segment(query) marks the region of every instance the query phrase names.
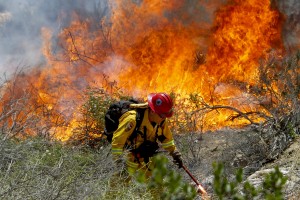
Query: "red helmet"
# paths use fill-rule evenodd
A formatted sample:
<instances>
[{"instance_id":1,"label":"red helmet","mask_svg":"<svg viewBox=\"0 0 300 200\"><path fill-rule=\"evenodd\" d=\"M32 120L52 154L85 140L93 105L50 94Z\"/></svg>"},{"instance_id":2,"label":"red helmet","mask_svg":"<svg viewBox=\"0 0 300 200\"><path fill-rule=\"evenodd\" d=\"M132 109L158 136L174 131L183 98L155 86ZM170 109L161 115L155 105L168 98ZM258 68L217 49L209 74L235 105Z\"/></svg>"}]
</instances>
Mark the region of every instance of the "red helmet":
<instances>
[{"instance_id":1,"label":"red helmet","mask_svg":"<svg viewBox=\"0 0 300 200\"><path fill-rule=\"evenodd\" d=\"M152 93L148 95L148 103L152 111L153 111L159 115L163 118L167 117L168 118L172 116L173 114L173 102L171 98L168 94L164 93Z\"/></svg>"}]
</instances>

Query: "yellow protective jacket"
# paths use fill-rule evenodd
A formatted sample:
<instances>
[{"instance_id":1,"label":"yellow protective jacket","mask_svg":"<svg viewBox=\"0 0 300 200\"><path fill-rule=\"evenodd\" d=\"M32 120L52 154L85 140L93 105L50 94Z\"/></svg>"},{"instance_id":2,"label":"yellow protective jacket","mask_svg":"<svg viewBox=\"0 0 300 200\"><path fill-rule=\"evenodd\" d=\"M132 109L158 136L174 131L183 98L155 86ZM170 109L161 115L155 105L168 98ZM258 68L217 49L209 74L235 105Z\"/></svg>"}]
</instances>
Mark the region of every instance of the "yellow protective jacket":
<instances>
[{"instance_id":1,"label":"yellow protective jacket","mask_svg":"<svg viewBox=\"0 0 300 200\"><path fill-rule=\"evenodd\" d=\"M124 147L129 138L135 129L136 123L136 117L137 113L134 109L123 114L119 120L119 124L118 129L114 132L112 140L112 154L115 156L123 154ZM149 120L148 115L149 109L148 107L145 111L143 119L139 129L144 134L144 127L146 127L146 139L153 142L157 141L159 136L163 135L163 140L159 141L164 149L171 153L176 149L174 142L173 136L169 128L167 118L161 125L157 124L153 127ZM144 141L144 137L139 133L134 141L135 143L135 148L138 148Z\"/></svg>"}]
</instances>

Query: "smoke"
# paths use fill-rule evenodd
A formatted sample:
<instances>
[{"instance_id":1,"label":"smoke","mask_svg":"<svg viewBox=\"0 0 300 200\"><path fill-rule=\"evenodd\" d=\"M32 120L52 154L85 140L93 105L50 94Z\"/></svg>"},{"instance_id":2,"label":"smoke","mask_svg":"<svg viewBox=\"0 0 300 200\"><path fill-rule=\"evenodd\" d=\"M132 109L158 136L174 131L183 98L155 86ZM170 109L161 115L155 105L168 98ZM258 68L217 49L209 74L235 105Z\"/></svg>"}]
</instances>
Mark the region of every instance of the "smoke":
<instances>
[{"instance_id":1,"label":"smoke","mask_svg":"<svg viewBox=\"0 0 300 200\"><path fill-rule=\"evenodd\" d=\"M285 17L285 21L282 32L284 39L285 46L287 50L296 50L300 48L300 1L298 0L277 0L278 7L280 11L284 16Z\"/></svg>"},{"instance_id":2,"label":"smoke","mask_svg":"<svg viewBox=\"0 0 300 200\"><path fill-rule=\"evenodd\" d=\"M70 22L72 14L75 12L80 14L80 16L85 17L92 15L98 12L104 13L102 9L107 9L107 4L106 0L95 0L91 1L77 0L38 0L40 1L32 0L0 0L0 35L1 39L0 48L0 76L4 74L8 75L14 72L17 68L37 66L43 63L43 57L41 49L42 40L41 35L41 29L44 27L51 29L54 33L59 31Z\"/></svg>"},{"instance_id":3,"label":"smoke","mask_svg":"<svg viewBox=\"0 0 300 200\"><path fill-rule=\"evenodd\" d=\"M0 77L3 73L8 74L14 72L16 68L38 66L43 64L43 57L41 47L42 42L41 31L43 27L49 28L55 33L57 33L71 22L73 12L78 13L80 17L85 18L91 17L100 21L105 16L107 16L111 13L108 5L108 0L39 0L0 0L0 35L1 39L0 46ZM215 10L226 2L225 0L205 1L193 0L186 0L183 7L175 12L166 12L165 15L170 19L180 16L187 16L182 21L190 24L198 20L206 21L209 27L213 22ZM284 41L286 46L295 48L300 46L299 35L300 37L300 2L297 0L277 0L276 2L279 9L286 17L284 28L283 27ZM138 5L144 4L143 0L131 0ZM184 15L182 13L188 13Z\"/></svg>"}]
</instances>

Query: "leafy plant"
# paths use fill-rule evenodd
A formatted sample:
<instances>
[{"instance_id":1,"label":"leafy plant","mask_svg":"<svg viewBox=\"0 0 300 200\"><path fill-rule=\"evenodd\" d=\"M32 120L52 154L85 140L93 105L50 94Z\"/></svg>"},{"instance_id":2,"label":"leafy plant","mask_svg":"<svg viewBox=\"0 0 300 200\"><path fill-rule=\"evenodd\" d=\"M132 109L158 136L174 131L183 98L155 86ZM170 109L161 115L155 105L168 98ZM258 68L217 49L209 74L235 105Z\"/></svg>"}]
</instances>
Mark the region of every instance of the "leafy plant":
<instances>
[{"instance_id":1,"label":"leafy plant","mask_svg":"<svg viewBox=\"0 0 300 200\"><path fill-rule=\"evenodd\" d=\"M267 200L283 200L283 195L282 191L285 184L287 180L287 177L283 176L278 167L275 167L274 171L266 175L261 187L255 188L252 184L247 181L242 183L243 172L242 168L237 170L235 180L231 181L224 175L224 165L221 163L213 163L214 173L214 181L213 185L214 191L220 200L227 198L231 198L237 200L241 200L252 199L259 196ZM241 185L242 191L238 191Z\"/></svg>"},{"instance_id":2,"label":"leafy plant","mask_svg":"<svg viewBox=\"0 0 300 200\"><path fill-rule=\"evenodd\" d=\"M236 172L236 177L235 181L230 182L226 176L224 174L224 168L223 164L219 163L213 163L214 173L214 180L213 184L214 190L216 194L220 199L221 200L225 198L226 197L231 197L234 199L242 199L240 194L237 191L237 187L242 181L242 171L241 169Z\"/></svg>"},{"instance_id":3,"label":"leafy plant","mask_svg":"<svg viewBox=\"0 0 300 200\"><path fill-rule=\"evenodd\" d=\"M91 147L98 147L103 145L104 140L102 140L104 128L104 121L105 113L111 103L115 101L115 97L114 97L109 94L102 88L88 88L85 95L87 100L85 102L82 106L80 112L82 116L82 120L80 122L78 127L74 130L71 138L68 142L74 145L83 144L87 145Z\"/></svg>"},{"instance_id":4,"label":"leafy plant","mask_svg":"<svg viewBox=\"0 0 300 200\"><path fill-rule=\"evenodd\" d=\"M267 174L263 183L263 188L262 192L267 200L279 200L283 199L283 195L282 190L287 180L287 177L283 176L278 167L279 166L276 166L274 172L272 172L269 174Z\"/></svg>"},{"instance_id":5,"label":"leafy plant","mask_svg":"<svg viewBox=\"0 0 300 200\"><path fill-rule=\"evenodd\" d=\"M182 199L191 200L195 198L197 194L195 188L189 184L183 181L181 175L172 170L168 166L168 160L164 155L159 155L153 158L153 162L155 163L155 167L152 172L152 176L147 180L144 174L137 174L137 180L141 183L147 185L148 189L153 190L152 194L160 199L164 199L169 200L169 199L176 200Z\"/></svg>"}]
</instances>

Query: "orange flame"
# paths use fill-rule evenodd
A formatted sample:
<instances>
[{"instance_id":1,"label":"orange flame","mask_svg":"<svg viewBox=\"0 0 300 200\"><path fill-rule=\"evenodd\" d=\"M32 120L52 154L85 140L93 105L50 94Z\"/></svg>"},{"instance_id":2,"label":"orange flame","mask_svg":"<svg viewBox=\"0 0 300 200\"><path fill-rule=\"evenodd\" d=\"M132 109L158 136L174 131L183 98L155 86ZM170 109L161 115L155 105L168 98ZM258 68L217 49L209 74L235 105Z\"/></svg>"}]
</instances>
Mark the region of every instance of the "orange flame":
<instances>
[{"instance_id":1,"label":"orange flame","mask_svg":"<svg viewBox=\"0 0 300 200\"><path fill-rule=\"evenodd\" d=\"M46 67L39 72L27 76L27 80L36 90L34 103L40 105L46 105L45 110L54 114L49 123L55 123L62 118L54 117L63 114L65 124L60 127L54 127L52 131L56 138L64 141L70 138L73 130L78 124L77 120L80 106L84 102L82 91L88 86L99 86L103 80L103 74L108 75L111 81L116 80L120 88L125 88L127 93L139 97L155 91L175 92L183 97L192 93L197 93L202 96L208 101L212 101L211 92L220 97L213 102L223 103L234 106L238 106L238 98L244 99L245 94L239 89L228 84L235 81L253 85L257 80L257 71L260 58L265 57L275 43L280 43L280 28L279 13L271 9L270 0L235 0L217 10L213 28L200 17L203 7L212 8L210 4L204 4L200 1L193 6L194 12L192 16L182 10L186 5L184 1L171 2L158 0L145 0L139 4L129 1L117 1L111 4L112 13L110 18L104 18L96 23L90 18L83 21L75 14L69 27L65 28L58 36L58 43L61 48L54 51L51 40L52 34L50 30L42 29L44 40L44 54L47 60ZM218 116L209 116L213 125L215 121L222 121L231 114L223 113ZM206 52L206 63L202 53ZM41 117L47 118L40 113L36 114ZM213 91L210 87L216 87Z\"/></svg>"},{"instance_id":2,"label":"orange flame","mask_svg":"<svg viewBox=\"0 0 300 200\"><path fill-rule=\"evenodd\" d=\"M214 43L209 50L206 69L211 75L219 81L227 81L231 79L244 82L252 83L257 81L256 79L258 63L259 59L267 55L266 53L273 47L271 45L280 40L280 32L279 13L270 9L270 1L261 1L253 0L251 1L236 1L231 5L226 6L219 10L215 23L215 31L213 35L213 39Z\"/></svg>"}]
</instances>

